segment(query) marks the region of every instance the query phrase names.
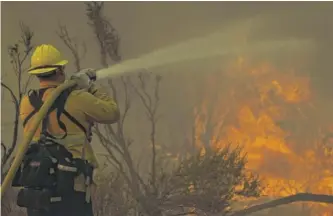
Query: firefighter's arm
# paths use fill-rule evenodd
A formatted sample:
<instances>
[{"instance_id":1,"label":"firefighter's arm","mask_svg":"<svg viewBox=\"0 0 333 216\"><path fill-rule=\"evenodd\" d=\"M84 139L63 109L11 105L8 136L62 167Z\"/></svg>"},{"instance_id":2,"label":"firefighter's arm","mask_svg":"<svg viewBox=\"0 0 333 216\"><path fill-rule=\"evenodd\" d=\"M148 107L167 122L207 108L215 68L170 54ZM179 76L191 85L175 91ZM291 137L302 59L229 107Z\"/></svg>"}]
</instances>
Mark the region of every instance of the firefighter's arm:
<instances>
[{"instance_id":1,"label":"firefighter's arm","mask_svg":"<svg viewBox=\"0 0 333 216\"><path fill-rule=\"evenodd\" d=\"M93 122L105 124L109 124L117 122L120 118L120 114L118 106L114 100L105 93L98 89L94 88L89 91L90 92L85 91L81 91L77 94L78 98L77 105L80 110L84 113L88 119Z\"/></svg>"},{"instance_id":2,"label":"firefighter's arm","mask_svg":"<svg viewBox=\"0 0 333 216\"><path fill-rule=\"evenodd\" d=\"M109 97L107 93L105 93L102 89L95 87L97 86L93 83L92 83L89 88L88 91L90 93L96 97L104 101L108 101L110 100L115 101L110 97Z\"/></svg>"},{"instance_id":3,"label":"firefighter's arm","mask_svg":"<svg viewBox=\"0 0 333 216\"><path fill-rule=\"evenodd\" d=\"M22 122L23 121L24 121L27 116L29 114L29 110L31 112L29 107L27 106L30 106L29 99L27 95L24 95L20 104L19 111L19 116Z\"/></svg>"}]
</instances>

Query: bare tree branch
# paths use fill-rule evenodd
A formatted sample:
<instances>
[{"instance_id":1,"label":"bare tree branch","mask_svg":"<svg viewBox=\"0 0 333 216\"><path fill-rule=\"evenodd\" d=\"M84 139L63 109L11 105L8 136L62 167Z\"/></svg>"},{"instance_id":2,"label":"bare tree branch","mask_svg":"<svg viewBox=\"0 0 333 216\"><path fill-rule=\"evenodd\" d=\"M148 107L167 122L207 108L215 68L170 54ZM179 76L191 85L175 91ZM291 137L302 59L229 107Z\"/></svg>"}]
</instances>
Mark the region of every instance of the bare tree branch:
<instances>
[{"instance_id":1,"label":"bare tree branch","mask_svg":"<svg viewBox=\"0 0 333 216\"><path fill-rule=\"evenodd\" d=\"M33 48L32 43L33 33L28 26L27 26L22 22L20 22L21 36L21 40L17 43L13 45L8 47L8 54L10 58L13 69L17 79L17 94L15 94L14 88L7 85L1 80L1 87L5 89L9 92L11 98L14 105L14 110L13 131L12 140L10 146L6 147L6 151L2 159L2 164L3 166L8 163L11 156L17 144L19 125L19 107L24 94L26 93L28 85L29 85L31 80L29 77L26 82L23 80L24 72L23 66L27 58L30 54ZM21 46L23 46L23 51L20 50ZM7 171L3 170L2 175ZM3 148L6 144L2 143Z\"/></svg>"},{"instance_id":2,"label":"bare tree branch","mask_svg":"<svg viewBox=\"0 0 333 216\"><path fill-rule=\"evenodd\" d=\"M153 96L150 95L147 90L147 82L150 78L150 74L146 76L142 73L139 73L138 77L140 85L140 89L137 87L131 82L131 86L139 97L144 107L147 114L147 117L151 125L150 141L152 146L152 150L151 173L151 182L152 186L154 189L154 193L157 193L156 182L156 159L157 155L156 150L156 126L158 118L156 114L157 109L159 104L159 89L161 78L160 76L156 76L155 79L156 84L154 88L154 92Z\"/></svg>"},{"instance_id":3,"label":"bare tree branch","mask_svg":"<svg viewBox=\"0 0 333 216\"><path fill-rule=\"evenodd\" d=\"M66 46L71 52L74 58L75 66L76 70L79 71L81 70L81 60L85 57L86 53L86 46L84 42L83 41L82 46L83 50L81 55L80 56L78 42L75 38L70 37L67 27L64 25L59 24L59 29L57 32L57 34Z\"/></svg>"},{"instance_id":4,"label":"bare tree branch","mask_svg":"<svg viewBox=\"0 0 333 216\"><path fill-rule=\"evenodd\" d=\"M304 193L299 193L293 195L274 200L269 202L257 205L247 208L243 210L237 211L229 215L230 216L240 216L247 215L270 208L273 208L282 205L289 204L295 202L318 202L322 203L333 204L333 196L331 195L318 194Z\"/></svg>"},{"instance_id":5,"label":"bare tree branch","mask_svg":"<svg viewBox=\"0 0 333 216\"><path fill-rule=\"evenodd\" d=\"M7 148L3 142L1 142L1 147L3 148L2 153L3 151L3 155L1 160L1 164L4 164L5 163L4 159L5 161L5 157L7 154Z\"/></svg>"},{"instance_id":6,"label":"bare tree branch","mask_svg":"<svg viewBox=\"0 0 333 216\"><path fill-rule=\"evenodd\" d=\"M18 99L11 88L7 85L1 81L1 86L7 90L10 94L12 99L13 104L14 102L15 108L18 108L16 107L20 104L19 103Z\"/></svg>"},{"instance_id":7,"label":"bare tree branch","mask_svg":"<svg viewBox=\"0 0 333 216\"><path fill-rule=\"evenodd\" d=\"M99 43L101 52L102 61L102 65L105 66L107 65L106 55L107 53L112 60L117 62L121 60L121 55L120 57L119 51L120 39L114 26L103 16L102 11L104 7L104 2L88 2L90 3L85 3L87 8L87 16L91 22L89 24L94 28L94 32Z\"/></svg>"},{"instance_id":8,"label":"bare tree branch","mask_svg":"<svg viewBox=\"0 0 333 216\"><path fill-rule=\"evenodd\" d=\"M123 117L121 121L121 130L123 130L123 127L126 117L131 106L131 101L129 97L128 86L127 88L128 83L130 83L131 82L129 77L125 78L126 77L121 77L121 81L123 85L124 89L124 91L125 99L124 97L125 103L125 109L123 111Z\"/></svg>"}]
</instances>

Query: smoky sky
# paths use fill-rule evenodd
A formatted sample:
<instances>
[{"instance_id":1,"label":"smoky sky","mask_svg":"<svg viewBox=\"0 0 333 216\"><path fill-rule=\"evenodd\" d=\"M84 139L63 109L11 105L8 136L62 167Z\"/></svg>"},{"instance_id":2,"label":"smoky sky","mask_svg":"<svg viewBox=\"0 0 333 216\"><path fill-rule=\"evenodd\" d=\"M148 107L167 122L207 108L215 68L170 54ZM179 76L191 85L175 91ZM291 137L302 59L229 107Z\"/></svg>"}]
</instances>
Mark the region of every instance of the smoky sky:
<instances>
[{"instance_id":1,"label":"smoky sky","mask_svg":"<svg viewBox=\"0 0 333 216\"><path fill-rule=\"evenodd\" d=\"M332 64L333 36L333 3L329 2L105 2L105 9L104 14L109 18L118 32L121 39L120 51L123 59L129 59L168 45L223 29L226 24L238 20L246 19L260 14L266 17L262 24L255 29L257 39L300 38L313 39L316 44L316 50L314 50L312 62L307 69L312 77L317 90L321 95L329 100L333 91L331 83L333 78ZM6 47L20 39L19 32L19 21L24 21L35 33L34 44L49 43L54 45L60 49L66 58L73 60L68 50L59 39L56 33L59 23L67 26L71 35L75 36L86 43L88 52L82 63L82 67L99 67L98 47L91 28L85 15L85 6L83 2L1 2L1 66L2 74L8 74L2 79L10 85L14 85L14 77L7 53ZM175 73L166 73L180 70L171 67L160 69L165 71L163 92L165 104L176 104L180 110L182 106L181 104L182 98L178 95L185 96L179 92L185 91L182 87L184 83L191 84L200 78L193 77L194 74L182 75ZM12 107L9 100L2 100L2 125L9 124L12 118ZM168 106L164 111L176 115L183 115ZM6 130L2 129L3 140L11 140L11 135L4 134ZM201 66L191 62L193 69ZM70 64L67 70L73 70L74 66ZM138 126L129 129L133 131L138 130ZM191 67L185 67L186 70L191 70ZM142 118L137 116L136 122ZM166 132L163 136L170 136Z\"/></svg>"}]
</instances>

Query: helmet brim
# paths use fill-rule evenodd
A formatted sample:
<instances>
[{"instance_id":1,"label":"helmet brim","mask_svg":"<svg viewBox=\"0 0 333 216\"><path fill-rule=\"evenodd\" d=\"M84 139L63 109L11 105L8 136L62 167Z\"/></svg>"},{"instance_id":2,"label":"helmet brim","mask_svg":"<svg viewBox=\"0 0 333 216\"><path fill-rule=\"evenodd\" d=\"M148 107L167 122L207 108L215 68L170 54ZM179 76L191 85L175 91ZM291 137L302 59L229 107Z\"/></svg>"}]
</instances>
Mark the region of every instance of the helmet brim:
<instances>
[{"instance_id":1,"label":"helmet brim","mask_svg":"<svg viewBox=\"0 0 333 216\"><path fill-rule=\"evenodd\" d=\"M28 72L29 74L33 75L37 75L47 73L53 70L55 70L58 68L56 67L47 67L49 68L44 68L36 69L30 68ZM68 62L68 60L63 60L59 62L53 65L57 66L63 66L67 64Z\"/></svg>"}]
</instances>

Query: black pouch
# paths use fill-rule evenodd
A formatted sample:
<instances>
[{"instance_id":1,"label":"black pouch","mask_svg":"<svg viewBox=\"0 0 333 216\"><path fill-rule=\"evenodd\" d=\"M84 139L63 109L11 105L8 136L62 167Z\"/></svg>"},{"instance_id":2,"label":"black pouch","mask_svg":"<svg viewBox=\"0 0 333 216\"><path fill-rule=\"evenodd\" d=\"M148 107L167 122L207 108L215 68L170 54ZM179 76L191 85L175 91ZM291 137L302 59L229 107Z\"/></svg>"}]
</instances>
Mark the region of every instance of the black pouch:
<instances>
[{"instance_id":1,"label":"black pouch","mask_svg":"<svg viewBox=\"0 0 333 216\"><path fill-rule=\"evenodd\" d=\"M58 162L56 174L57 178L57 184L56 189L57 193L61 194L62 195L66 193L70 193L74 191L74 182L76 175L77 177L78 169L69 158L64 158Z\"/></svg>"},{"instance_id":2,"label":"black pouch","mask_svg":"<svg viewBox=\"0 0 333 216\"><path fill-rule=\"evenodd\" d=\"M29 208L38 210L42 209L46 209L50 207L52 194L50 190L44 190L46 189L41 190L28 188L24 188L19 191L17 198L17 205L21 207Z\"/></svg>"},{"instance_id":3,"label":"black pouch","mask_svg":"<svg viewBox=\"0 0 333 216\"><path fill-rule=\"evenodd\" d=\"M53 157L57 158L57 165L55 169L56 183L57 181L56 186L55 188L57 193L62 195L68 193L73 192L74 190L74 180L77 175L77 167L73 163L73 159L72 155L64 146L60 144L54 143L55 144L51 146L50 145L48 149L50 153Z\"/></svg>"},{"instance_id":4,"label":"black pouch","mask_svg":"<svg viewBox=\"0 0 333 216\"><path fill-rule=\"evenodd\" d=\"M47 157L36 157L36 158L29 160L25 167L23 168L21 180L21 184L27 187L50 187L54 186L56 182L56 178L54 174L52 172L52 168L54 171L54 163L51 158Z\"/></svg>"},{"instance_id":5,"label":"black pouch","mask_svg":"<svg viewBox=\"0 0 333 216\"><path fill-rule=\"evenodd\" d=\"M15 174L15 175L12 182L12 186L15 187L22 187L24 182L24 178L23 173L24 168L28 166L28 164L34 156L35 155L38 153L39 148L37 144L31 144L28 149L25 155L19 168Z\"/></svg>"},{"instance_id":6,"label":"black pouch","mask_svg":"<svg viewBox=\"0 0 333 216\"><path fill-rule=\"evenodd\" d=\"M27 155L23 165L22 171L20 177L20 184L26 187L53 187L56 183L56 177L54 173L55 168L57 160L51 156L46 148L42 146L37 153Z\"/></svg>"}]
</instances>

